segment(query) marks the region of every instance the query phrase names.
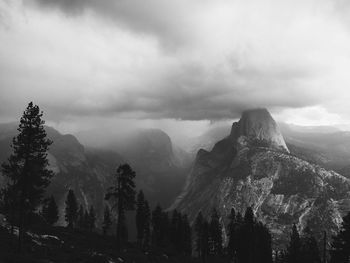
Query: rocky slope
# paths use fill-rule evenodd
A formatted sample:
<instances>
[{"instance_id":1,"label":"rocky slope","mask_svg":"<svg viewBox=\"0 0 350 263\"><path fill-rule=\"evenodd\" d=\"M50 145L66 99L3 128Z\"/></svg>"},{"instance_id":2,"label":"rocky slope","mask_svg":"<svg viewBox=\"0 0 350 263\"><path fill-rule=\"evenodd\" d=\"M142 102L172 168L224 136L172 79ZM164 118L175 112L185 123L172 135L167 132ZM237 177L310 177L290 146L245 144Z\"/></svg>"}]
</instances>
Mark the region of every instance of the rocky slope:
<instances>
[{"instance_id":1,"label":"rocky slope","mask_svg":"<svg viewBox=\"0 0 350 263\"><path fill-rule=\"evenodd\" d=\"M331 234L336 231L345 212L350 210L350 180L332 171L328 171L318 166L290 154L277 125L267 110L261 109L244 112L239 122L233 124L230 135L222 140L216 143L212 151L199 150L193 167L183 191L170 209L177 209L188 214L192 221L200 210L208 217L213 206L217 208L225 221L232 207L243 214L247 206L252 206L258 218L269 226L273 234L277 246L285 244L289 236L289 231L293 223L297 223L299 228L303 228L308 221L317 234L321 236L321 231L326 230Z\"/></svg>"}]
</instances>

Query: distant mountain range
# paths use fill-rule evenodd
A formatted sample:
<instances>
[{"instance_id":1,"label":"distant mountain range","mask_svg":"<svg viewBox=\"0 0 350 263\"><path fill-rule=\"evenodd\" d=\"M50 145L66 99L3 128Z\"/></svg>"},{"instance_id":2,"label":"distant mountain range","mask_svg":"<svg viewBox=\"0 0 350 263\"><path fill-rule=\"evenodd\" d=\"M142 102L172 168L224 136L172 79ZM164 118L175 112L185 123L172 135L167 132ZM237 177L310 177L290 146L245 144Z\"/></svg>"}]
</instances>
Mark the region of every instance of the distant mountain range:
<instances>
[{"instance_id":1,"label":"distant mountain range","mask_svg":"<svg viewBox=\"0 0 350 263\"><path fill-rule=\"evenodd\" d=\"M187 213L192 221L200 210L208 216L212 207L218 207L225 221L231 206L242 212L251 204L255 212L262 221L268 224L277 238L277 242L285 242L289 226L295 222L301 227L308 221L312 222L319 231L326 227L330 234L337 229L344 211L350 210L350 182L343 175L350 178L350 133L337 130L331 127L300 127L281 123L277 125L266 109L246 111L239 122L235 122L232 126L218 126L197 137L183 142L184 150L174 144L166 133L157 129L140 129L130 132L124 137L110 135L101 139L105 144L95 148L83 146L75 136L62 134L50 127L46 127L47 134L54 142L49 151L50 168L56 173L47 192L55 195L63 216L64 202L68 189L73 188L79 200L86 207L94 204L98 214L102 215L105 191L111 185L116 168L121 163L128 162L137 173L136 182L138 189L143 189L147 198L153 206L158 202L165 208L172 204L170 210L175 208ZM10 146L11 140L16 134L17 123L0 124L0 162L4 162L11 152ZM78 133L78 135L87 145L90 138ZM63 223L63 217L59 221Z\"/></svg>"},{"instance_id":2,"label":"distant mountain range","mask_svg":"<svg viewBox=\"0 0 350 263\"><path fill-rule=\"evenodd\" d=\"M350 210L350 180L335 172L326 170L317 164L313 164L295 155L298 151L302 151L299 145L291 147L285 143L282 133L268 111L264 109L245 111L238 122L233 123L231 131L226 137L218 141L211 150L199 150L184 190L171 207L187 214L192 222L200 211L209 218L212 208L218 209L224 222L227 221L231 208L243 213L248 206L252 206L254 211L260 220L268 225L273 234L277 246L286 244L292 224L296 223L300 229L304 228L307 224L311 226L321 241L322 231L326 230L331 235L337 231L343 215ZM316 151L305 140L305 144L299 143L307 148L310 156L316 156Z\"/></svg>"}]
</instances>

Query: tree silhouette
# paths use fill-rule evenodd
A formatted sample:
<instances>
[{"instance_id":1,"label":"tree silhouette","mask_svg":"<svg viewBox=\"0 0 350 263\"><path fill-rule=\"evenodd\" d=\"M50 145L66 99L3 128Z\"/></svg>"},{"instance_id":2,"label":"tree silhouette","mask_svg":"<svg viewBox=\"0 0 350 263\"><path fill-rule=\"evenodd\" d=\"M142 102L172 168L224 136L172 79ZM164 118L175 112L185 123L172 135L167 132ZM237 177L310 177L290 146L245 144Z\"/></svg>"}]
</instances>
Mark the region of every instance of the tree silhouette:
<instances>
[{"instance_id":1,"label":"tree silhouette","mask_svg":"<svg viewBox=\"0 0 350 263\"><path fill-rule=\"evenodd\" d=\"M301 263L320 263L321 261L320 254L316 239L315 238L309 226L307 225L303 231L303 234L301 240Z\"/></svg>"},{"instance_id":2,"label":"tree silhouette","mask_svg":"<svg viewBox=\"0 0 350 263\"><path fill-rule=\"evenodd\" d=\"M8 159L2 166L2 174L5 178L7 198L11 199L12 206L10 214L17 214L19 231L18 240L18 249L21 250L22 242L26 228L29 224L28 219L35 210L42 199L45 189L50 184L50 178L54 175L48 168L48 163L47 154L48 148L53 142L46 138L46 133L44 127L44 120L41 119L43 115L38 106L30 102L22 115L18 129L19 134L13 138L11 147L13 152Z\"/></svg>"},{"instance_id":3,"label":"tree silhouette","mask_svg":"<svg viewBox=\"0 0 350 263\"><path fill-rule=\"evenodd\" d=\"M96 214L93 206L91 204L90 208L89 213L88 228L91 233L95 227L96 219Z\"/></svg>"},{"instance_id":4,"label":"tree silhouette","mask_svg":"<svg viewBox=\"0 0 350 263\"><path fill-rule=\"evenodd\" d=\"M238 226L237 231L234 233L237 235L236 250L236 254L238 262L255 263L255 262L268 263L272 262L271 236L268 229L261 222L257 221L254 215L252 208L248 207L246 211L244 217L243 221L238 213L236 219Z\"/></svg>"},{"instance_id":5,"label":"tree silhouette","mask_svg":"<svg viewBox=\"0 0 350 263\"><path fill-rule=\"evenodd\" d=\"M300 238L299 233L295 224L293 224L292 231L290 237L290 242L288 247L287 256L287 262L290 263L297 263L301 262L301 242Z\"/></svg>"},{"instance_id":6,"label":"tree silhouette","mask_svg":"<svg viewBox=\"0 0 350 263\"><path fill-rule=\"evenodd\" d=\"M195 239L195 250L197 251L199 259L200 257L201 259L201 255L203 244L202 245L203 238L203 228L204 220L201 210L197 215L194 225Z\"/></svg>"},{"instance_id":7,"label":"tree silhouette","mask_svg":"<svg viewBox=\"0 0 350 263\"><path fill-rule=\"evenodd\" d=\"M139 244L141 244L143 243L145 223L145 200L144 195L142 190L140 190L137 196L136 219L136 223L137 237Z\"/></svg>"},{"instance_id":8,"label":"tree silhouette","mask_svg":"<svg viewBox=\"0 0 350 263\"><path fill-rule=\"evenodd\" d=\"M77 200L75 196L74 191L70 189L68 192L66 201L65 202L66 207L65 210L65 219L68 224L68 228L74 228L76 224L78 216L78 205Z\"/></svg>"},{"instance_id":9,"label":"tree silhouette","mask_svg":"<svg viewBox=\"0 0 350 263\"><path fill-rule=\"evenodd\" d=\"M57 205L53 196L51 196L51 197L46 200L45 201L42 210L42 214L46 222L51 225L55 224L58 220L59 218L58 209Z\"/></svg>"},{"instance_id":10,"label":"tree silhouette","mask_svg":"<svg viewBox=\"0 0 350 263\"><path fill-rule=\"evenodd\" d=\"M162 209L159 204L155 207L155 208L152 213L152 229L153 229L152 233L153 237L152 235L153 244L159 246L161 246L163 241L164 233L162 227L163 217L163 213Z\"/></svg>"},{"instance_id":11,"label":"tree silhouette","mask_svg":"<svg viewBox=\"0 0 350 263\"><path fill-rule=\"evenodd\" d=\"M120 246L123 241L127 240L127 230L125 222L125 212L129 210L134 210L135 200L135 185L134 181L135 173L128 164L124 164L119 166L115 175L115 182L113 186L109 188L107 193L104 198L107 200L113 200L114 204L112 208L117 210L117 229L116 233L117 245Z\"/></svg>"},{"instance_id":12,"label":"tree silhouette","mask_svg":"<svg viewBox=\"0 0 350 263\"><path fill-rule=\"evenodd\" d=\"M143 230L144 234L143 235L144 239L143 240L143 248L148 249L149 245L150 245L151 231L150 227L151 221L151 213L150 208L147 201L145 201L144 206L144 219Z\"/></svg>"},{"instance_id":13,"label":"tree silhouette","mask_svg":"<svg viewBox=\"0 0 350 263\"><path fill-rule=\"evenodd\" d=\"M106 235L108 230L110 227L112 223L110 210L108 206L105 206L104 213L104 217L102 227L104 236L105 235Z\"/></svg>"},{"instance_id":14,"label":"tree silhouette","mask_svg":"<svg viewBox=\"0 0 350 263\"><path fill-rule=\"evenodd\" d=\"M77 227L81 229L84 229L85 227L85 211L82 205L80 205L79 208L77 218Z\"/></svg>"},{"instance_id":15,"label":"tree silhouette","mask_svg":"<svg viewBox=\"0 0 350 263\"><path fill-rule=\"evenodd\" d=\"M89 230L90 218L89 211L85 209L84 212L83 227L84 230Z\"/></svg>"},{"instance_id":16,"label":"tree silhouette","mask_svg":"<svg viewBox=\"0 0 350 263\"><path fill-rule=\"evenodd\" d=\"M182 235L181 242L183 246L183 248L182 248L185 255L191 255L192 249L192 242L191 227L188 218L186 214L185 213L182 217Z\"/></svg>"},{"instance_id":17,"label":"tree silhouette","mask_svg":"<svg viewBox=\"0 0 350 263\"><path fill-rule=\"evenodd\" d=\"M234 260L236 258L237 250L238 239L237 235L239 224L237 221L236 214L236 213L233 207L230 212L229 219L229 223L227 227L228 237L229 240L227 245L228 255L230 259L230 260Z\"/></svg>"},{"instance_id":18,"label":"tree silhouette","mask_svg":"<svg viewBox=\"0 0 350 263\"><path fill-rule=\"evenodd\" d=\"M205 219L202 226L201 247L201 254L202 262L205 262L209 254L209 224Z\"/></svg>"},{"instance_id":19,"label":"tree silhouette","mask_svg":"<svg viewBox=\"0 0 350 263\"><path fill-rule=\"evenodd\" d=\"M211 217L209 232L209 239L210 253L216 255L221 255L222 253L222 245L223 241L222 236L222 226L220 222L220 218L218 213L216 209L213 209Z\"/></svg>"},{"instance_id":20,"label":"tree silhouette","mask_svg":"<svg viewBox=\"0 0 350 263\"><path fill-rule=\"evenodd\" d=\"M333 238L331 254L331 263L345 262L349 262L350 260L350 211L344 218L343 216L343 220L340 232Z\"/></svg>"}]
</instances>

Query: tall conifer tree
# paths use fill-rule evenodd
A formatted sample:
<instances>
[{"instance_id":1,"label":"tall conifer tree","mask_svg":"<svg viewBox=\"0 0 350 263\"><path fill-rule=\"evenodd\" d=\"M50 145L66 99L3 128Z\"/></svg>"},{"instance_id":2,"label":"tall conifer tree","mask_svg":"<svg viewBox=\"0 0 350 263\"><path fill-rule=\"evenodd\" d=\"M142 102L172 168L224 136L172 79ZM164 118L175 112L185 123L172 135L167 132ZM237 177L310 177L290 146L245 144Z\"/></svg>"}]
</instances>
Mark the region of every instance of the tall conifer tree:
<instances>
[{"instance_id":1,"label":"tall conifer tree","mask_svg":"<svg viewBox=\"0 0 350 263\"><path fill-rule=\"evenodd\" d=\"M52 143L52 141L46 138L46 133L44 127L44 121L42 118L43 114L40 110L38 106L30 102L22 115L18 129L18 135L13 138L11 147L13 152L8 159L2 166L2 175L5 176L5 192L11 200L12 205L10 214L17 214L19 230L18 247L20 251L25 232L25 228L29 225L28 219L35 210L42 199L45 189L49 184L53 173L48 168L47 150Z\"/></svg>"},{"instance_id":2,"label":"tall conifer tree","mask_svg":"<svg viewBox=\"0 0 350 263\"><path fill-rule=\"evenodd\" d=\"M109 207L106 204L104 211L104 215L102 227L103 231L103 234L106 235L112 223L111 215Z\"/></svg>"},{"instance_id":3,"label":"tall conifer tree","mask_svg":"<svg viewBox=\"0 0 350 263\"><path fill-rule=\"evenodd\" d=\"M134 179L136 174L128 164L124 164L119 166L115 175L115 181L113 186L109 188L107 194L105 195L105 199L115 201L112 208L117 210L117 232L116 230L117 245L120 247L121 244L127 240L127 231L125 219L125 212L129 210L134 210L135 200L135 186Z\"/></svg>"},{"instance_id":4,"label":"tall conifer tree","mask_svg":"<svg viewBox=\"0 0 350 263\"><path fill-rule=\"evenodd\" d=\"M45 220L48 224L52 225L57 222L59 218L58 209L57 205L53 196L51 196L51 197L45 200L42 210L42 214Z\"/></svg>"},{"instance_id":5,"label":"tall conifer tree","mask_svg":"<svg viewBox=\"0 0 350 263\"><path fill-rule=\"evenodd\" d=\"M73 190L71 188L68 192L67 197L65 203L66 206L65 211L65 219L68 225L68 228L74 228L76 225L78 217L78 203L75 195Z\"/></svg>"},{"instance_id":6,"label":"tall conifer tree","mask_svg":"<svg viewBox=\"0 0 350 263\"><path fill-rule=\"evenodd\" d=\"M195 239L195 250L197 251L199 259L200 257L201 259L201 255L203 244L202 245L203 239L203 228L204 220L201 210L197 215L194 225Z\"/></svg>"},{"instance_id":7,"label":"tall conifer tree","mask_svg":"<svg viewBox=\"0 0 350 263\"><path fill-rule=\"evenodd\" d=\"M143 244L143 248L148 249L151 239L151 231L150 227L151 221L151 213L149 205L147 201L145 201L144 208L144 222L143 229L144 235Z\"/></svg>"},{"instance_id":8,"label":"tall conifer tree","mask_svg":"<svg viewBox=\"0 0 350 263\"><path fill-rule=\"evenodd\" d=\"M140 190L137 196L136 213L136 223L137 237L139 244L142 244L144 236L145 220L145 198L142 190Z\"/></svg>"},{"instance_id":9,"label":"tall conifer tree","mask_svg":"<svg viewBox=\"0 0 350 263\"><path fill-rule=\"evenodd\" d=\"M331 263L346 262L350 262L350 211L344 218L343 216L343 220L340 232L333 238L331 254Z\"/></svg>"},{"instance_id":10,"label":"tall conifer tree","mask_svg":"<svg viewBox=\"0 0 350 263\"><path fill-rule=\"evenodd\" d=\"M295 224L293 224L292 231L290 237L290 242L288 248L287 255L287 259L288 263L297 263L301 262L301 242L300 238L299 233Z\"/></svg>"},{"instance_id":11,"label":"tall conifer tree","mask_svg":"<svg viewBox=\"0 0 350 263\"><path fill-rule=\"evenodd\" d=\"M220 222L220 218L218 213L216 209L213 209L211 217L210 226L210 252L215 255L220 255L222 252L222 245L223 241L222 236L222 226Z\"/></svg>"}]
</instances>

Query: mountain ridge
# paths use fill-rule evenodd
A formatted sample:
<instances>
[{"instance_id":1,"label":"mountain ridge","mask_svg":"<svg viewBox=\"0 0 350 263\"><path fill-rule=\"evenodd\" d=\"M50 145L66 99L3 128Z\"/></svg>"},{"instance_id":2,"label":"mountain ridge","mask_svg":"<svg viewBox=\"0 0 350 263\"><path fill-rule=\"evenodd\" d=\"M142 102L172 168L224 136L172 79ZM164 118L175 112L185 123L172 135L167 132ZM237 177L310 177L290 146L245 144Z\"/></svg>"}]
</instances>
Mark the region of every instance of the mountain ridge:
<instances>
[{"instance_id":1,"label":"mountain ridge","mask_svg":"<svg viewBox=\"0 0 350 263\"><path fill-rule=\"evenodd\" d=\"M170 208L170 210L176 209L187 214L192 222L200 210L204 216L209 217L212 207L218 209L221 215L221 219L225 222L232 208L243 213L248 206L252 206L255 213L261 221L268 225L277 243L286 244L289 237L289 230L292 224L296 223L301 230L308 224L312 224L319 238L325 228L329 235L333 235L338 229L342 217L346 210L350 209L350 180L332 171L328 171L320 166L312 164L291 154L282 147L276 147L273 141L263 140L272 135L266 134L262 137L251 137L249 131L245 133L235 133L217 142L211 151L199 150L194 164L187 181L185 188ZM233 124L234 129L239 129L239 124ZM281 134L278 130L276 134Z\"/></svg>"}]
</instances>

